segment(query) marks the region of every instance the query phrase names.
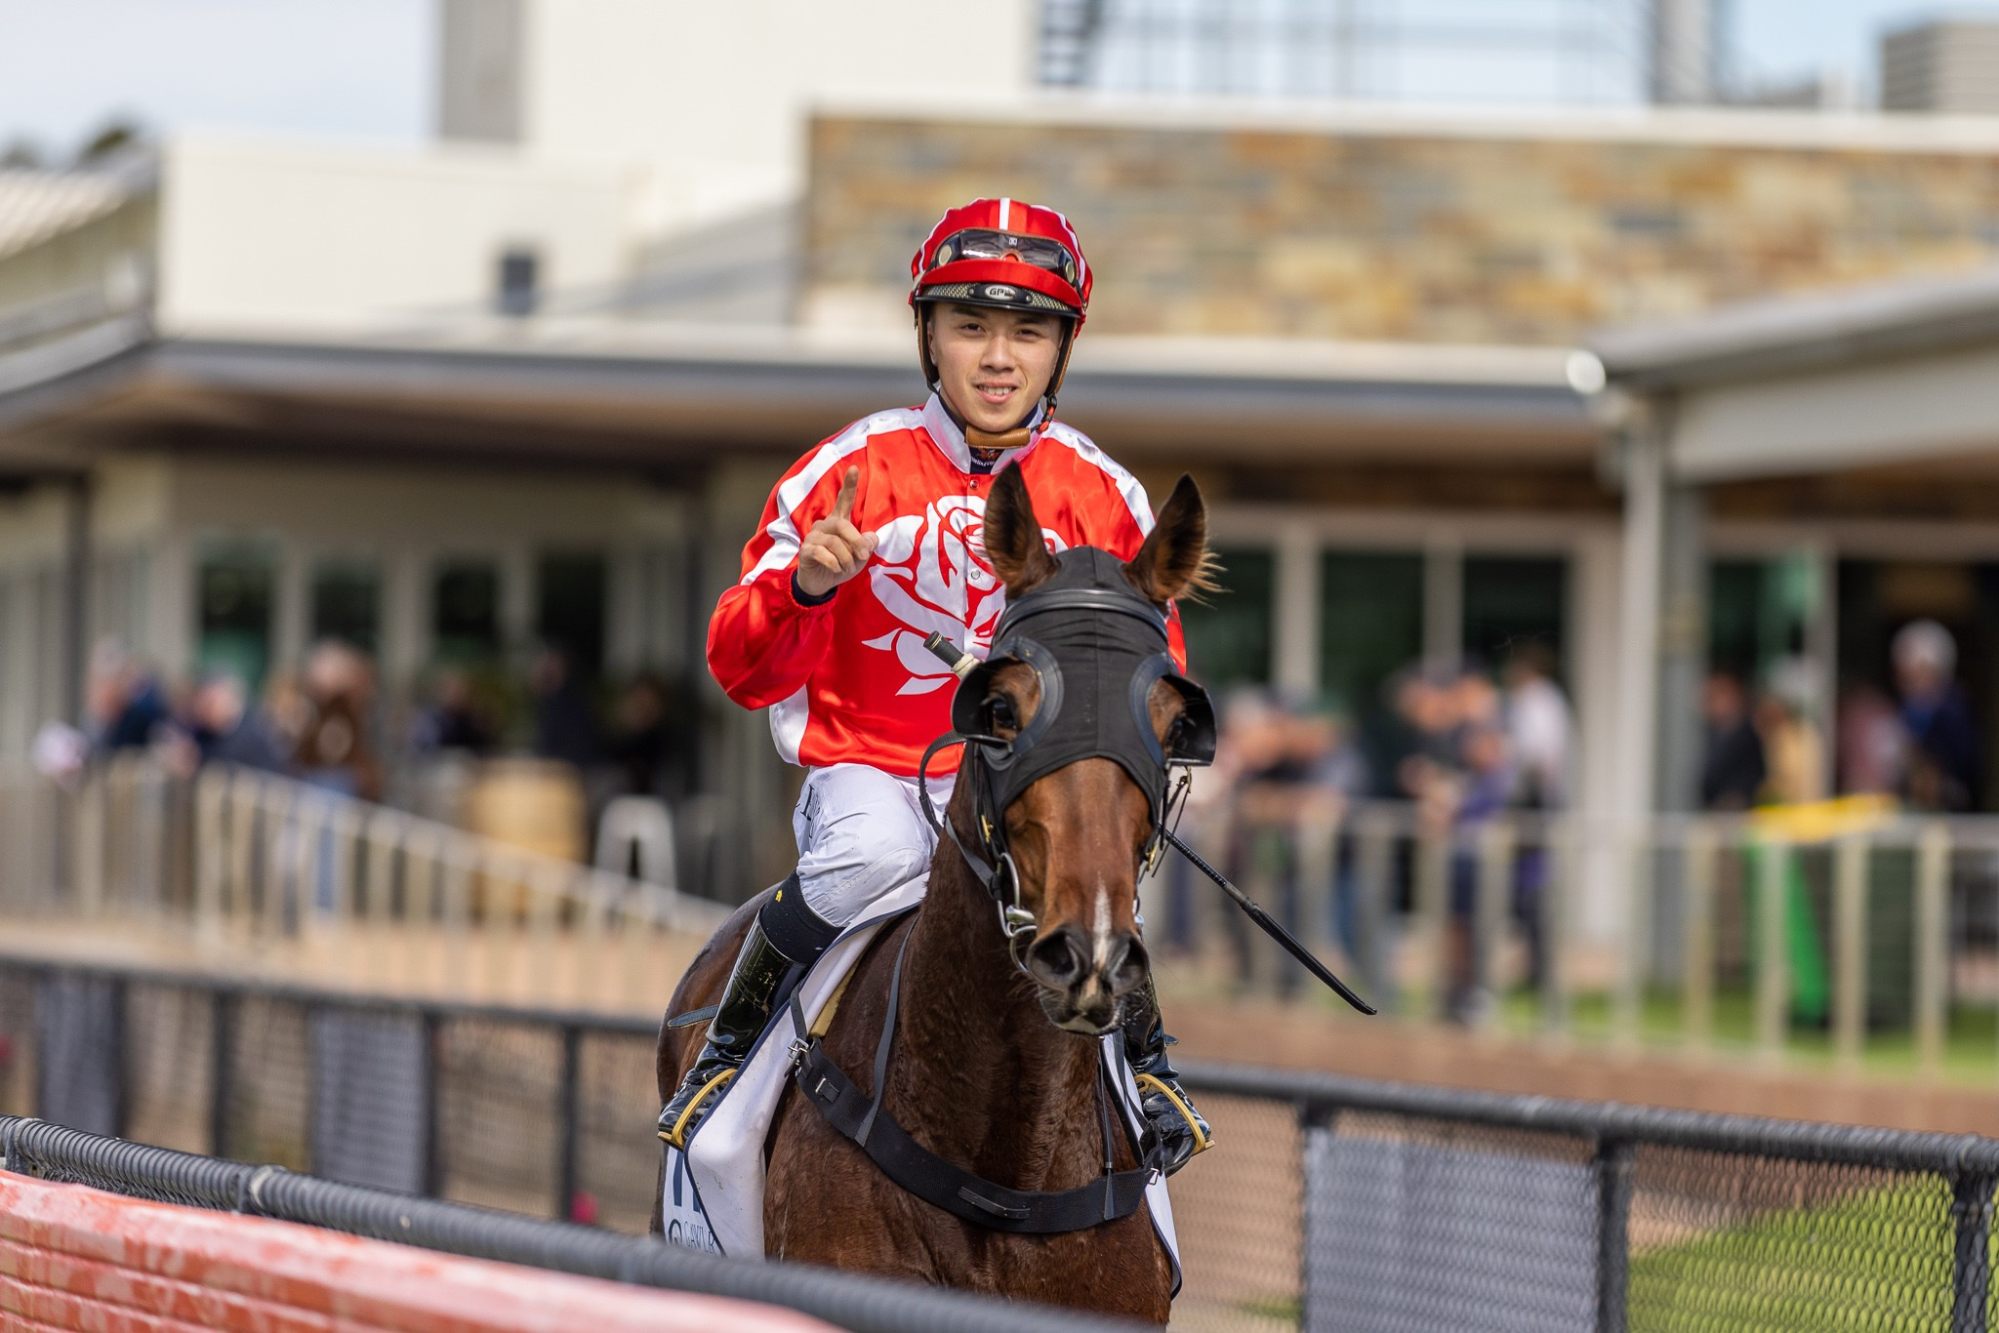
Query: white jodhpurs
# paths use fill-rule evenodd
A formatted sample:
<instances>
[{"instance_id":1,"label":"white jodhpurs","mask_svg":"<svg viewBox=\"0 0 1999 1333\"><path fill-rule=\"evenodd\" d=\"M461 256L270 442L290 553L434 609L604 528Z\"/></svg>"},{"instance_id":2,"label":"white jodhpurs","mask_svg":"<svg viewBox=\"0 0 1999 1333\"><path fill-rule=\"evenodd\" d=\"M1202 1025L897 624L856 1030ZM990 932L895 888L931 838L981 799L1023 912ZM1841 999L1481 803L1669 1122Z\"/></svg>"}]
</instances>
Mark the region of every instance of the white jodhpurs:
<instances>
[{"instance_id":1,"label":"white jodhpurs","mask_svg":"<svg viewBox=\"0 0 1999 1333\"><path fill-rule=\"evenodd\" d=\"M812 769L807 775L792 821L799 855L797 872L805 904L826 923L842 927L857 919L870 903L911 880L926 878L936 846L936 833L922 815L916 779L899 777L866 765L848 763ZM954 776L929 779L930 797L941 815L952 790Z\"/></svg>"}]
</instances>

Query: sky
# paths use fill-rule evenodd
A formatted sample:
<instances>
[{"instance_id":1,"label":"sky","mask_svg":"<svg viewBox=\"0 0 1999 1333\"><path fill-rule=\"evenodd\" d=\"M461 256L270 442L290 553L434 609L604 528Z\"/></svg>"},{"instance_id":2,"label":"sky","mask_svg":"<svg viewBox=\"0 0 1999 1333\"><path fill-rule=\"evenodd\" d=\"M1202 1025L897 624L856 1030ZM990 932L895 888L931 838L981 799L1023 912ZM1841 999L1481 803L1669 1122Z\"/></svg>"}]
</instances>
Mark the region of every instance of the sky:
<instances>
[{"instance_id":1,"label":"sky","mask_svg":"<svg viewBox=\"0 0 1999 1333\"><path fill-rule=\"evenodd\" d=\"M430 133L435 14L431 0L0 0L0 148L25 137L54 157L65 157L115 115L132 115L153 129L207 127L415 142Z\"/></svg>"},{"instance_id":2,"label":"sky","mask_svg":"<svg viewBox=\"0 0 1999 1333\"><path fill-rule=\"evenodd\" d=\"M25 137L50 157L63 158L115 115L133 116L151 128L223 128L414 143L430 134L436 14L433 0L0 0L0 149ZM1924 0L1719 0L1730 7L1740 65L1761 83L1833 68L1870 87L1880 30L1937 11ZM1948 11L1999 14L1999 0L1952 5ZM1566 3L1639 4L1648 0L1562 0ZM825 4L828 0L772 0L776 3Z\"/></svg>"}]
</instances>

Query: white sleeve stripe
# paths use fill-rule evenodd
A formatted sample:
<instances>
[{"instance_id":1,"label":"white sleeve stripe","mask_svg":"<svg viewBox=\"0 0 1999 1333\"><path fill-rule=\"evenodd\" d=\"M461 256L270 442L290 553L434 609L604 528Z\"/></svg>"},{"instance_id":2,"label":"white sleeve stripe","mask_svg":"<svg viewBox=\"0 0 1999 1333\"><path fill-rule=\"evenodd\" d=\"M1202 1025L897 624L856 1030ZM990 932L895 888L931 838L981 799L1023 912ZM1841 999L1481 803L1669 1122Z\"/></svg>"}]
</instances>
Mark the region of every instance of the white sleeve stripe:
<instances>
[{"instance_id":1,"label":"white sleeve stripe","mask_svg":"<svg viewBox=\"0 0 1999 1333\"><path fill-rule=\"evenodd\" d=\"M1096 467L1112 480L1142 535L1149 535L1154 525L1154 517L1144 487L1134 476L1111 458L1088 437L1064 424L1057 422L1047 428L1044 435L1054 438L1072 450L1078 457Z\"/></svg>"},{"instance_id":2,"label":"white sleeve stripe","mask_svg":"<svg viewBox=\"0 0 1999 1333\"><path fill-rule=\"evenodd\" d=\"M746 586L768 570L785 567L794 561L802 538L790 516L835 465L867 447L872 436L885 430L909 427L919 414L900 409L871 416L855 423L819 447L808 464L778 488L778 514L765 530L773 545L739 581Z\"/></svg>"}]
</instances>

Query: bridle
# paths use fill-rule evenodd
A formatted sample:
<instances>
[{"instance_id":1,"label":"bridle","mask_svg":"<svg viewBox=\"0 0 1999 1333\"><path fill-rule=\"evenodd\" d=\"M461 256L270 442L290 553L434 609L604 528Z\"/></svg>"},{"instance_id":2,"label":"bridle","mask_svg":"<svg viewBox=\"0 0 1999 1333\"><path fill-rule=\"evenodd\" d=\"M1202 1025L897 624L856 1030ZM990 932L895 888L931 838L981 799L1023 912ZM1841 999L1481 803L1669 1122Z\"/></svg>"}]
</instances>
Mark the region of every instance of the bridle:
<instances>
[{"instance_id":1,"label":"bridle","mask_svg":"<svg viewBox=\"0 0 1999 1333\"><path fill-rule=\"evenodd\" d=\"M1125 770L1149 798L1151 831L1138 855L1138 878L1151 874L1190 789L1191 769L1213 761L1216 719L1207 691L1182 674L1169 652L1166 615L1128 583L1114 557L1093 548L1075 548L1057 557L1058 573L1006 607L987 660L964 675L952 702L952 730L929 744L919 767L919 797L927 820L952 843L994 903L1014 967L1026 972L1023 956L1039 928L1036 914L1023 901L1020 874L1007 844L1004 811L1034 780L1086 757L1108 758ZM1001 667L1022 665L1035 675L1041 693L1034 715L1009 739L988 729L993 681ZM956 743L972 747L960 775L971 784L969 835L936 810L926 784L930 760L941 750ZM1149 703L1151 689L1162 680L1180 693L1184 707L1164 745L1153 731Z\"/></svg>"}]
</instances>

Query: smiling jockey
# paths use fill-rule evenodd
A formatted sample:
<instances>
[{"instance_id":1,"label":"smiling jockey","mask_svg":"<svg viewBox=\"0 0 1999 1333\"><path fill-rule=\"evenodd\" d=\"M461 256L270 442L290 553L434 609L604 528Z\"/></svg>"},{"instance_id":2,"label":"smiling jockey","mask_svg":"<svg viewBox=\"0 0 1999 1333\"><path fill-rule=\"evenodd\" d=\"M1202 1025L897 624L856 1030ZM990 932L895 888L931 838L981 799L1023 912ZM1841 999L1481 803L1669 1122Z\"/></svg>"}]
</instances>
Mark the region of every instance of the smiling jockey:
<instances>
[{"instance_id":1,"label":"smiling jockey","mask_svg":"<svg viewBox=\"0 0 1999 1333\"><path fill-rule=\"evenodd\" d=\"M918 804L915 778L926 745L949 729L955 677L923 644L937 630L983 658L1005 600L979 540L987 494L1002 467L1018 465L1052 550L1088 544L1131 559L1154 521L1143 487L1085 436L1052 418L1058 389L1086 313L1093 278L1072 226L1060 212L1008 199L981 199L946 212L919 248L910 266L919 358L933 394L923 406L883 411L852 424L805 455L779 479L744 555L741 581L722 595L707 637L710 669L734 701L768 710L779 753L809 769L793 821L800 862L750 928L699 1056L659 1118L662 1136L678 1147L743 1060L774 1009L826 945L876 899L927 873L937 841ZM1151 982L1126 1000L1125 1050L1145 1084L1145 1108L1169 1173L1210 1144L1208 1128L1176 1081ZM928 779L941 806L956 770L956 751ZM1185 650L1177 614L1169 624L1172 653L1184 666Z\"/></svg>"}]
</instances>

